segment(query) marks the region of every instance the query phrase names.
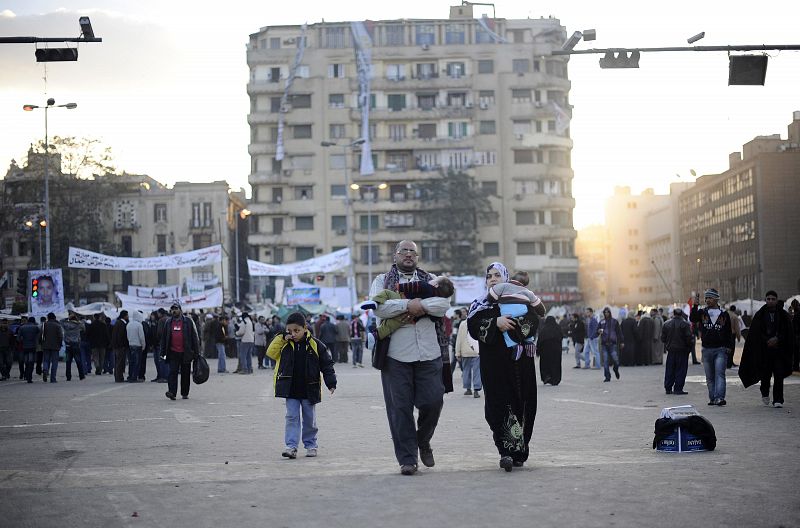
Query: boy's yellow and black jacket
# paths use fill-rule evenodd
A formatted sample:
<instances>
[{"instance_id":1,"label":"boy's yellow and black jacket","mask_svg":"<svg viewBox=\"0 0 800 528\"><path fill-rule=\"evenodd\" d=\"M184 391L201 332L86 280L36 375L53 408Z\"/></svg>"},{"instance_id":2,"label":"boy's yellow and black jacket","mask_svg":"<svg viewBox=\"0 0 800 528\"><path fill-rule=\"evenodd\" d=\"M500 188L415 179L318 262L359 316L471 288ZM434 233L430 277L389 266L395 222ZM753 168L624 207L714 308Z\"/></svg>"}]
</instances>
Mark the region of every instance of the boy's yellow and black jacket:
<instances>
[{"instance_id":1,"label":"boy's yellow and black jacket","mask_svg":"<svg viewBox=\"0 0 800 528\"><path fill-rule=\"evenodd\" d=\"M326 386L330 388L335 388L337 382L332 358L326 346L315 338L307 329L305 335L299 343L286 339L283 334L277 334L268 347L267 355L277 362L274 371L274 381L275 397L288 398L291 390L295 347L302 346L307 347L306 362L306 375L308 400L313 404L319 403L321 399L321 378L323 378Z\"/></svg>"}]
</instances>

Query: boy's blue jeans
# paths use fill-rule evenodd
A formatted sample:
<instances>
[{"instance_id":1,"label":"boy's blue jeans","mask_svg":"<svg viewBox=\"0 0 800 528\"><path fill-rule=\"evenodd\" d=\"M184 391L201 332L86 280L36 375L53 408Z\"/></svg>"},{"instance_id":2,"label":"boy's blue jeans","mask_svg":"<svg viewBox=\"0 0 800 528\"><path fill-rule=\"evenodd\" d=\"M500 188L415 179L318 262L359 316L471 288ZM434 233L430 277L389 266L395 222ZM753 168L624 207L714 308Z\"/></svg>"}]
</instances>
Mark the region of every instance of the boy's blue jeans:
<instances>
[{"instance_id":1,"label":"boy's blue jeans","mask_svg":"<svg viewBox=\"0 0 800 528\"><path fill-rule=\"evenodd\" d=\"M285 446L292 448L297 448L301 437L301 410L302 412L302 440L303 444L306 449L317 448L317 435L318 429L316 424L315 405L310 403L306 398L302 400L287 398L286 403L285 432Z\"/></svg>"}]
</instances>

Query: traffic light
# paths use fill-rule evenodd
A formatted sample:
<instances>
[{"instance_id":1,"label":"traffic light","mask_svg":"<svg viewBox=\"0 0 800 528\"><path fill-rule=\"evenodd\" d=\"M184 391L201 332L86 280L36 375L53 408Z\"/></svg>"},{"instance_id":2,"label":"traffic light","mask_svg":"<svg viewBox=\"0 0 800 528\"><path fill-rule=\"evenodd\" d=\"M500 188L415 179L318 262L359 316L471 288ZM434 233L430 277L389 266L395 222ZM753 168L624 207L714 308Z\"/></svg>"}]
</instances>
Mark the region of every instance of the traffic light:
<instances>
[{"instance_id":1,"label":"traffic light","mask_svg":"<svg viewBox=\"0 0 800 528\"><path fill-rule=\"evenodd\" d=\"M615 54L614 52L610 51L606 52L604 56L599 61L600 68L639 68L640 51L636 50L633 50L628 57L628 51L621 51Z\"/></svg>"},{"instance_id":2,"label":"traffic light","mask_svg":"<svg viewBox=\"0 0 800 528\"><path fill-rule=\"evenodd\" d=\"M316 277L316 283L323 282L325 278L325 275L323 274L318 274Z\"/></svg>"},{"instance_id":3,"label":"traffic light","mask_svg":"<svg viewBox=\"0 0 800 528\"><path fill-rule=\"evenodd\" d=\"M31 295L34 299L38 297L38 282L39 284L38 278L34 278L33 280L32 278L31 289Z\"/></svg>"},{"instance_id":4,"label":"traffic light","mask_svg":"<svg viewBox=\"0 0 800 528\"><path fill-rule=\"evenodd\" d=\"M35 54L37 62L50 62L73 61L78 61L78 52L77 48L43 48L35 50Z\"/></svg>"}]
</instances>

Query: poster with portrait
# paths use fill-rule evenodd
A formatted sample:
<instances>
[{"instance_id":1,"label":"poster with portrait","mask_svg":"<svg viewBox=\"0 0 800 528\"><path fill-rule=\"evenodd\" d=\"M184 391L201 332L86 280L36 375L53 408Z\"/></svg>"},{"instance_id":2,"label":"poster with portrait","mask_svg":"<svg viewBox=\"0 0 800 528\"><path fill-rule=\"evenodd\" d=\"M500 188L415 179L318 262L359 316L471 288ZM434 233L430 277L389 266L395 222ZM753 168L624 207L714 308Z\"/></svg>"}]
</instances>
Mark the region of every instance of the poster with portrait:
<instances>
[{"instance_id":1,"label":"poster with portrait","mask_svg":"<svg viewBox=\"0 0 800 528\"><path fill-rule=\"evenodd\" d=\"M64 290L61 269L52 269L48 270L29 270L28 287L29 311L31 315L38 318L46 315L51 312L58 313L65 311L64 300Z\"/></svg>"}]
</instances>

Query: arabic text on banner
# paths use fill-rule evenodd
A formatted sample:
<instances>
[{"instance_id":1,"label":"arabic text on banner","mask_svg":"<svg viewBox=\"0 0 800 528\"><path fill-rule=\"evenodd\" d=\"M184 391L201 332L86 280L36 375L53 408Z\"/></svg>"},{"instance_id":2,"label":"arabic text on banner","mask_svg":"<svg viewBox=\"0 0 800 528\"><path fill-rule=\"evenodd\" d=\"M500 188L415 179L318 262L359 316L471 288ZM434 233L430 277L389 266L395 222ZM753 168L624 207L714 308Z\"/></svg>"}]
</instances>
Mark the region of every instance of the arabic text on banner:
<instances>
[{"instance_id":1,"label":"arabic text on banner","mask_svg":"<svg viewBox=\"0 0 800 528\"><path fill-rule=\"evenodd\" d=\"M70 247L68 266L72 268L129 271L156 270L162 270L211 265L222 261L222 245L215 245L197 250L170 255L140 258L128 257L120 257L105 255L78 248Z\"/></svg>"},{"instance_id":2,"label":"arabic text on banner","mask_svg":"<svg viewBox=\"0 0 800 528\"><path fill-rule=\"evenodd\" d=\"M345 268L350 265L350 251L348 247L340 250L318 257L294 263L278 265L268 264L248 259L248 268L251 276L287 276L331 272Z\"/></svg>"},{"instance_id":3,"label":"arabic text on banner","mask_svg":"<svg viewBox=\"0 0 800 528\"><path fill-rule=\"evenodd\" d=\"M159 287L149 287L128 285L127 295L139 298L174 299L180 297L180 285L175 285Z\"/></svg>"},{"instance_id":4,"label":"arabic text on banner","mask_svg":"<svg viewBox=\"0 0 800 528\"><path fill-rule=\"evenodd\" d=\"M189 295L180 297L181 306L183 311L187 312L193 309L210 308L214 308L222 306L223 302L223 295L222 288L214 288L197 295ZM125 310L131 310L133 309L142 311L146 313L162 308L169 309L172 299L144 298L138 298L119 292L114 292Z\"/></svg>"}]
</instances>

